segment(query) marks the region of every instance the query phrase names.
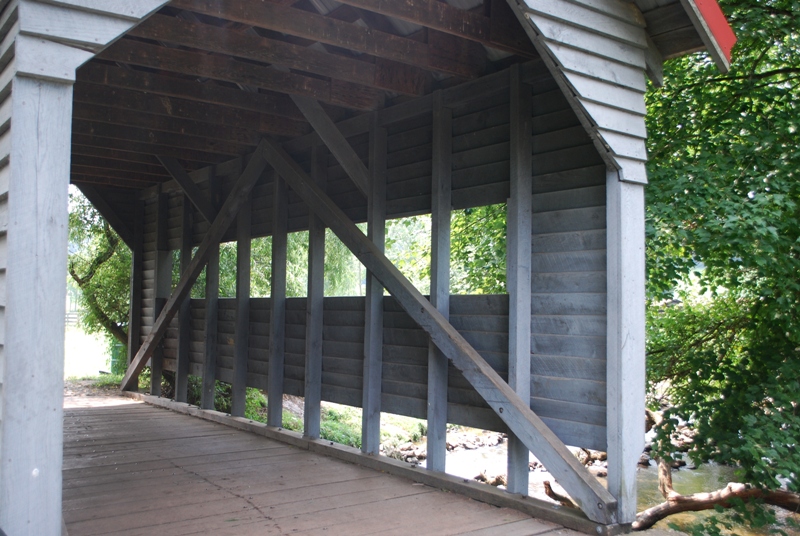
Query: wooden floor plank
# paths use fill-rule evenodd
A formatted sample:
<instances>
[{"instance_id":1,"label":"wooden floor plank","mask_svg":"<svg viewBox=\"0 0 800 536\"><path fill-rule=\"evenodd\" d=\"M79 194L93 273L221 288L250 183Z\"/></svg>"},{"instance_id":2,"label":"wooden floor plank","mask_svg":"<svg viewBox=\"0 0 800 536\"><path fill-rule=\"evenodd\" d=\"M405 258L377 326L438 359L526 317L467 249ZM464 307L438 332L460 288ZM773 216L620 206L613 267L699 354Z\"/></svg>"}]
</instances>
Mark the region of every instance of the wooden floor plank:
<instances>
[{"instance_id":1,"label":"wooden floor plank","mask_svg":"<svg viewBox=\"0 0 800 536\"><path fill-rule=\"evenodd\" d=\"M337 460L253 434L142 404L66 409L63 485L64 517L70 536L168 534L175 536L194 534L236 535L240 536L274 534L441 534L506 535L545 534L558 526L534 520L517 511L496 508L400 478Z\"/></svg>"},{"instance_id":2,"label":"wooden floor plank","mask_svg":"<svg viewBox=\"0 0 800 536\"><path fill-rule=\"evenodd\" d=\"M569 530L554 524L534 519L529 518L504 524L463 533L464 536L495 536L498 534L505 536L530 536L539 535L556 536L555 531L558 531L558 536L584 536L580 533Z\"/></svg>"}]
</instances>

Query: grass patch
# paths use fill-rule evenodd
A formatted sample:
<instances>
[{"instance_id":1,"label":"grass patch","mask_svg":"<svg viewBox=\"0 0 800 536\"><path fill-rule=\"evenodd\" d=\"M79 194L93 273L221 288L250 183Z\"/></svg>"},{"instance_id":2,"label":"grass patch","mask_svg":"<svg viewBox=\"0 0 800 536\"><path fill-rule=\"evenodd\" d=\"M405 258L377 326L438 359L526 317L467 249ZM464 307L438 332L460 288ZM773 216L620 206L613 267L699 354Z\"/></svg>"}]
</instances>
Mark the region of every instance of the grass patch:
<instances>
[{"instance_id":1,"label":"grass patch","mask_svg":"<svg viewBox=\"0 0 800 536\"><path fill-rule=\"evenodd\" d=\"M357 448L361 447L362 426L360 409L348 406L326 403L321 412L320 435L322 439ZM381 438L382 442L396 445L410 441L418 443L427 433L426 420L385 413L381 417L382 421ZM261 390L247 387L245 403L245 418L256 422L267 423L267 397ZM217 380L215 387L215 410L225 413L231 413L231 385ZM69 379L74 380L91 381L92 386L104 388L119 388L123 374L102 374ZM285 409L282 415L282 427L287 430L302 433L304 428L303 418ZM190 376L188 388L188 404L200 405L202 378ZM147 367L139 377L139 391L150 391L150 371Z\"/></svg>"},{"instance_id":2,"label":"grass patch","mask_svg":"<svg viewBox=\"0 0 800 536\"><path fill-rule=\"evenodd\" d=\"M323 409L321 413L320 434L320 438L356 448L361 448L361 437L362 431L360 411L354 408L344 407L336 408L328 407Z\"/></svg>"},{"instance_id":3,"label":"grass patch","mask_svg":"<svg viewBox=\"0 0 800 536\"><path fill-rule=\"evenodd\" d=\"M69 381L89 381L93 387L112 389L113 388L119 389L123 378L125 374L99 374L77 377L70 377L66 379ZM139 377L139 390L149 390L150 384L150 379L149 368Z\"/></svg>"}]
</instances>

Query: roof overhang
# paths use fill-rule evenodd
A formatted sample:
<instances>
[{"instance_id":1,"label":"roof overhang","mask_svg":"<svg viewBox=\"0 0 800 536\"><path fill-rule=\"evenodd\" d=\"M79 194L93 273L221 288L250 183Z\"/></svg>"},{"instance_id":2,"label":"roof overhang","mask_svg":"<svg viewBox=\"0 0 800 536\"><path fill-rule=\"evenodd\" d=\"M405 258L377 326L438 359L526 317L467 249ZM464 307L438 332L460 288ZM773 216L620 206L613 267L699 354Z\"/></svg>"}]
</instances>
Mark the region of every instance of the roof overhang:
<instances>
[{"instance_id":1,"label":"roof overhang","mask_svg":"<svg viewBox=\"0 0 800 536\"><path fill-rule=\"evenodd\" d=\"M692 21L695 28L705 44L708 51L721 71L726 72L730 69L731 53L737 39L725 16L716 0L680 0L683 6Z\"/></svg>"},{"instance_id":2,"label":"roof overhang","mask_svg":"<svg viewBox=\"0 0 800 536\"><path fill-rule=\"evenodd\" d=\"M646 19L646 30L652 43L653 64L659 64L663 60L681 56L706 49L719 68L723 73L730 69L731 51L737 39L725 16L716 0L633 0Z\"/></svg>"}]
</instances>

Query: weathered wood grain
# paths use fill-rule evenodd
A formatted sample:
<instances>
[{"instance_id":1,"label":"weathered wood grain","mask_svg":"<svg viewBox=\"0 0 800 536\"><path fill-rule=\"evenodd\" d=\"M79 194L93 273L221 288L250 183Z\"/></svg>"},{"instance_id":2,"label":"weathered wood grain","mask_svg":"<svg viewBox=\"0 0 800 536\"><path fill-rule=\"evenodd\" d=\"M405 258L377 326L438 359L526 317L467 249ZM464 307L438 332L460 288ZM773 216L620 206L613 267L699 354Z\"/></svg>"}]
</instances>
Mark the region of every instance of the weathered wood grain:
<instances>
[{"instance_id":1,"label":"weathered wood grain","mask_svg":"<svg viewBox=\"0 0 800 536\"><path fill-rule=\"evenodd\" d=\"M236 319L233 331L235 348L234 352L233 377L231 403L231 415L236 416L244 416L246 403L246 392L249 355L251 274L251 228L252 200L241 208L238 216L236 229L237 235L236 296Z\"/></svg>"},{"instance_id":2,"label":"weathered wood grain","mask_svg":"<svg viewBox=\"0 0 800 536\"><path fill-rule=\"evenodd\" d=\"M323 357L324 289L325 225L313 213L309 219L308 273L305 348L304 420L304 437L319 439L321 419ZM312 178L320 188L325 189L327 167L322 160L327 156L323 147L314 147L312 151Z\"/></svg>"},{"instance_id":3,"label":"weathered wood grain","mask_svg":"<svg viewBox=\"0 0 800 536\"><path fill-rule=\"evenodd\" d=\"M431 237L431 262L430 299L431 303L447 320L449 316L450 294L450 227L452 200L453 123L452 110L443 105L441 91L434 95L432 130ZM426 467L431 470L443 472L445 468L447 415L447 377L448 359L433 343L429 341L428 352L427 401L427 458Z\"/></svg>"},{"instance_id":4,"label":"weathered wood grain","mask_svg":"<svg viewBox=\"0 0 800 536\"><path fill-rule=\"evenodd\" d=\"M428 333L437 345L456 365L501 418L534 454L554 472L564 487L590 518L600 522L614 522L616 503L612 496L580 465L561 442L529 408L470 345L357 228L307 176L303 170L276 144L266 144L263 155L277 171L290 182L294 191L299 194L339 237L403 305L406 310Z\"/></svg>"},{"instance_id":5,"label":"weathered wood grain","mask_svg":"<svg viewBox=\"0 0 800 536\"><path fill-rule=\"evenodd\" d=\"M276 175L273 186L273 227L272 244L270 297L269 367L268 410L268 421L271 426L282 426L283 395L284 391L284 364L286 313L286 281L287 259L287 191L286 182Z\"/></svg>"},{"instance_id":6,"label":"weathered wood grain","mask_svg":"<svg viewBox=\"0 0 800 536\"><path fill-rule=\"evenodd\" d=\"M383 303L383 287L373 273L368 272L364 304L363 355L362 405L362 452L376 455L380 453L380 416L382 409L382 377L384 334ZM368 189L368 219L367 240L379 251L384 251L385 245L386 210L386 192L387 176L386 169L387 147L387 130L379 124L375 113L370 128L370 163Z\"/></svg>"},{"instance_id":7,"label":"weathered wood grain","mask_svg":"<svg viewBox=\"0 0 800 536\"><path fill-rule=\"evenodd\" d=\"M508 384L522 400L530 400L531 348L530 318L531 306L531 273L534 268L531 261L532 211L532 138L529 134L532 130L532 116L531 87L522 84L518 65L510 71L510 196L507 207L507 288L509 296L508 363ZM528 495L529 449L513 434L509 438L507 467L508 483L507 488L510 492Z\"/></svg>"},{"instance_id":8,"label":"weathered wood grain","mask_svg":"<svg viewBox=\"0 0 800 536\"><path fill-rule=\"evenodd\" d=\"M212 245L217 243L233 221L241 205L246 201L247 197L266 166L266 162L258 155L250 159L250 161L212 224L206 237L201 244L192 260L189 270L182 277L169 299L164 309L155 322L152 330L147 336L144 343L129 367L122 382L122 389L129 389L135 384L135 380L154 349L154 345L160 341L183 299L188 296L192 286L202 270L208 258Z\"/></svg>"},{"instance_id":9,"label":"weathered wood grain","mask_svg":"<svg viewBox=\"0 0 800 536\"><path fill-rule=\"evenodd\" d=\"M644 292L644 194L642 186L620 182L617 173L610 172L607 179L608 213L608 366L607 411L608 419L609 489L620 502L620 521L632 522L636 515L636 482L635 453L643 448L643 424L640 411L644 404L645 365Z\"/></svg>"}]
</instances>

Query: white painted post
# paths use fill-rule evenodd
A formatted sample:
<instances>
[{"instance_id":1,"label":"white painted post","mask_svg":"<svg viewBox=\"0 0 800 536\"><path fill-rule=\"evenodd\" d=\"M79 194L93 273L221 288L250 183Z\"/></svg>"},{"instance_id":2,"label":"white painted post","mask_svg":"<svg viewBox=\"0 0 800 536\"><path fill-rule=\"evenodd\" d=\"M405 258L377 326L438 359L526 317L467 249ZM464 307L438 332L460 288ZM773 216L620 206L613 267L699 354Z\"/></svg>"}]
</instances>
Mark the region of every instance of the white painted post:
<instances>
[{"instance_id":1,"label":"white painted post","mask_svg":"<svg viewBox=\"0 0 800 536\"><path fill-rule=\"evenodd\" d=\"M0 90L0 94L11 100L11 128L2 135L10 146L0 157L0 174L5 175L0 193L0 529L13 536L60 534L62 528L61 497L62 476L64 335L68 212L67 193L70 175L72 92L76 69L94 55L85 48L99 50L164 2L164 0L141 0L135 9L125 7L124 24L119 24L119 3L93 14L66 1L60 11L76 10L71 16L45 21L38 14L51 6L28 0L2 3L5 10L18 9L18 23L2 37L14 43L14 59L4 66L2 79L11 81ZM80 24L82 16L92 18L93 25ZM76 49L68 44L84 45L85 41L92 44Z\"/></svg>"},{"instance_id":2,"label":"white painted post","mask_svg":"<svg viewBox=\"0 0 800 536\"><path fill-rule=\"evenodd\" d=\"M7 268L5 300L5 341L2 349L4 369L2 376L2 455L0 459L0 527L8 534L59 534L61 527L61 498L62 430L65 283L67 248L67 195L70 155L72 86L66 83L39 80L18 75L13 83L11 174L8 193Z\"/></svg>"},{"instance_id":3,"label":"white painted post","mask_svg":"<svg viewBox=\"0 0 800 536\"><path fill-rule=\"evenodd\" d=\"M636 514L636 464L644 447L645 369L645 318L644 187L639 184L621 182L617 171L610 171L607 175L607 318L607 415L608 489L618 502L618 523L632 523Z\"/></svg>"},{"instance_id":4,"label":"white painted post","mask_svg":"<svg viewBox=\"0 0 800 536\"><path fill-rule=\"evenodd\" d=\"M523 400L530 404L531 346L531 262L532 206L532 131L531 88L521 82L519 66L514 66L510 71L510 197L507 207L507 289L509 296L509 384ZM529 482L529 450L514 434L509 434L507 468L509 492L527 495Z\"/></svg>"}]
</instances>

